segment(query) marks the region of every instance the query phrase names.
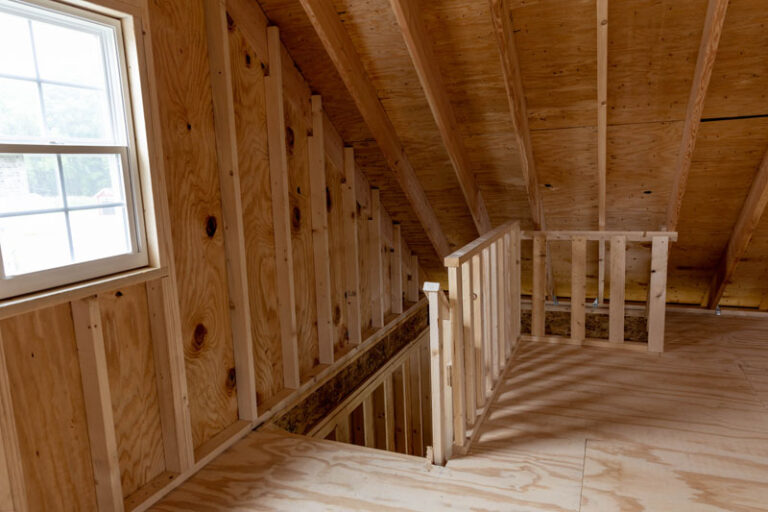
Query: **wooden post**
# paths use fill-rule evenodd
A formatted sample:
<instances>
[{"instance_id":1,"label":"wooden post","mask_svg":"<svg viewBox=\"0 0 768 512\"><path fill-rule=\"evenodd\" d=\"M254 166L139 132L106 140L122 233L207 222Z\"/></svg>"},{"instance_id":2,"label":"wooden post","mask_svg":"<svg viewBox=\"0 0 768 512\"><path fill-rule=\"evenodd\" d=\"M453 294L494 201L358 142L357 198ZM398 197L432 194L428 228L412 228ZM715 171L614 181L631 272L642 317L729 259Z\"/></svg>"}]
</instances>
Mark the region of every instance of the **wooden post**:
<instances>
[{"instance_id":1,"label":"wooden post","mask_svg":"<svg viewBox=\"0 0 768 512\"><path fill-rule=\"evenodd\" d=\"M402 386L401 390L402 394L402 399L401 410L403 417L403 445L405 454L412 454L412 441L411 432L413 419L411 415L412 411L411 406L411 399L412 401L410 375L411 369L410 364L410 360L406 359L402 364L400 369L400 373L402 377Z\"/></svg>"},{"instance_id":2,"label":"wooden post","mask_svg":"<svg viewBox=\"0 0 768 512\"><path fill-rule=\"evenodd\" d=\"M253 422L258 417L249 296L249 289L246 263L245 240L238 160L237 141L225 2L221 0L204 0L214 117L217 157L221 188L221 204L223 219L229 298L229 309L237 383L238 412L241 419Z\"/></svg>"},{"instance_id":3,"label":"wooden post","mask_svg":"<svg viewBox=\"0 0 768 512\"><path fill-rule=\"evenodd\" d=\"M380 191L377 189L371 189L371 196L370 240L371 274L371 296L372 326L375 328L381 328L384 324L384 314L382 296L384 287L383 282L383 249L380 204Z\"/></svg>"},{"instance_id":4,"label":"wooden post","mask_svg":"<svg viewBox=\"0 0 768 512\"><path fill-rule=\"evenodd\" d=\"M666 287L669 237L653 237L652 248L650 286L648 316L648 350L652 352L664 352L664 347L666 296Z\"/></svg>"},{"instance_id":5,"label":"wooden post","mask_svg":"<svg viewBox=\"0 0 768 512\"><path fill-rule=\"evenodd\" d=\"M521 250L520 227L518 222L512 230L512 278L511 276L512 302L510 312L512 323L512 335L511 340L515 345L519 342L519 338L521 333L521 296L522 292L521 279Z\"/></svg>"},{"instance_id":6,"label":"wooden post","mask_svg":"<svg viewBox=\"0 0 768 512\"><path fill-rule=\"evenodd\" d=\"M343 415L338 421L335 427L335 441L345 443L350 443L350 419L349 415Z\"/></svg>"},{"instance_id":7,"label":"wooden post","mask_svg":"<svg viewBox=\"0 0 768 512\"><path fill-rule=\"evenodd\" d=\"M505 361L510 357L511 351L513 333L512 320L512 285L511 280L513 263L512 248L512 234L506 233L503 237L504 265L503 268L503 279L505 303L504 319L505 323L504 357Z\"/></svg>"},{"instance_id":8,"label":"wooden post","mask_svg":"<svg viewBox=\"0 0 768 512\"><path fill-rule=\"evenodd\" d=\"M417 347L410 356L410 367L411 419L411 440L412 454L418 456L423 456L424 452L423 435L423 407L421 393L421 381L422 377L421 358L421 347Z\"/></svg>"},{"instance_id":9,"label":"wooden post","mask_svg":"<svg viewBox=\"0 0 768 512\"><path fill-rule=\"evenodd\" d=\"M97 297L93 296L88 298L71 302L71 309L78 353L93 466L98 506L100 511L124 511L124 506L118 453L104 342L101 324L101 316Z\"/></svg>"},{"instance_id":10,"label":"wooden post","mask_svg":"<svg viewBox=\"0 0 768 512\"><path fill-rule=\"evenodd\" d=\"M463 296L463 283L461 267L449 267L448 270L451 329L453 343L451 380L452 384L453 396L454 440L458 446L464 446L466 431L465 411L466 403L465 399L464 368L464 343Z\"/></svg>"},{"instance_id":11,"label":"wooden post","mask_svg":"<svg viewBox=\"0 0 768 512\"><path fill-rule=\"evenodd\" d=\"M375 448L375 427L374 414L373 393L371 393L363 400L364 436L364 442L366 447Z\"/></svg>"},{"instance_id":12,"label":"wooden post","mask_svg":"<svg viewBox=\"0 0 768 512\"><path fill-rule=\"evenodd\" d=\"M331 308L332 301L331 296L330 259L327 207L327 191L325 169L325 149L322 102L320 95L313 95L311 99L312 113L312 134L308 139L311 214L314 260L319 360L320 364L332 364L334 360L334 332Z\"/></svg>"},{"instance_id":13,"label":"wooden post","mask_svg":"<svg viewBox=\"0 0 768 512\"><path fill-rule=\"evenodd\" d=\"M391 312L395 314L401 314L403 311L403 259L402 250L403 244L401 232L401 227L399 223L393 223L393 246L394 250L391 268Z\"/></svg>"},{"instance_id":14,"label":"wooden post","mask_svg":"<svg viewBox=\"0 0 768 512\"><path fill-rule=\"evenodd\" d=\"M395 450L395 393L392 373L384 378L384 399L386 442L386 450L394 452Z\"/></svg>"},{"instance_id":15,"label":"wooden post","mask_svg":"<svg viewBox=\"0 0 768 512\"><path fill-rule=\"evenodd\" d=\"M297 389L300 385L295 294L289 203L289 190L285 130L281 52L281 46L278 27L270 26L267 31L269 58L269 74L264 78L265 88L269 158L276 259L277 292L281 332L284 384L287 389Z\"/></svg>"},{"instance_id":16,"label":"wooden post","mask_svg":"<svg viewBox=\"0 0 768 512\"><path fill-rule=\"evenodd\" d=\"M485 381L484 390L487 398L490 395L493 386L492 367L492 314L491 282L490 271L491 266L490 259L490 248L485 248L482 252L481 266L480 275L482 280L483 334L483 357Z\"/></svg>"},{"instance_id":17,"label":"wooden post","mask_svg":"<svg viewBox=\"0 0 768 512\"><path fill-rule=\"evenodd\" d=\"M490 351L491 359L491 366L490 370L492 381L492 385L496 383L499 376L499 361L500 331L499 327L500 323L498 267L498 253L496 243L489 245L489 256L490 264L486 271L490 279L490 296L489 300L491 308L490 314L491 326Z\"/></svg>"},{"instance_id":18,"label":"wooden post","mask_svg":"<svg viewBox=\"0 0 768 512\"><path fill-rule=\"evenodd\" d=\"M192 436L184 356L182 344L170 334L174 332L173 324L174 310L177 306L176 296L173 292L171 276L146 283L148 310L154 355L164 449L167 471L183 473L194 465L194 445Z\"/></svg>"},{"instance_id":19,"label":"wooden post","mask_svg":"<svg viewBox=\"0 0 768 512\"><path fill-rule=\"evenodd\" d=\"M504 367L507 341L507 328L508 314L506 304L507 295L505 275L506 259L506 252L504 248L504 239L503 236L496 241L495 245L497 256L496 275L497 285L498 331L499 329L498 342L498 359L499 371Z\"/></svg>"},{"instance_id":20,"label":"wooden post","mask_svg":"<svg viewBox=\"0 0 768 512\"><path fill-rule=\"evenodd\" d=\"M611 294L610 298L609 315L609 340L614 343L624 343L624 314L625 292L626 254L626 236L620 235L611 237L611 264L610 268L611 274L610 290Z\"/></svg>"},{"instance_id":21,"label":"wooden post","mask_svg":"<svg viewBox=\"0 0 768 512\"><path fill-rule=\"evenodd\" d=\"M5 463L7 468L8 480L13 512L28 512L28 506L25 479L24 475L19 441L14 412L7 366L4 350L4 343L0 332L0 444L0 452L4 452L5 460L0 459L0 463Z\"/></svg>"},{"instance_id":22,"label":"wooden post","mask_svg":"<svg viewBox=\"0 0 768 512\"><path fill-rule=\"evenodd\" d=\"M359 254L357 226L357 202L355 192L356 191L354 149L347 146L344 150L344 178L342 188L342 197L344 216L344 235L347 243L345 253L345 294L350 345L359 345L362 340L362 325L360 309L360 281Z\"/></svg>"},{"instance_id":23,"label":"wooden post","mask_svg":"<svg viewBox=\"0 0 768 512\"><path fill-rule=\"evenodd\" d=\"M571 285L571 339L575 342L582 343L585 338L585 324L586 262L587 252L586 254L587 242L586 237L582 236L576 236L572 238Z\"/></svg>"},{"instance_id":24,"label":"wooden post","mask_svg":"<svg viewBox=\"0 0 768 512\"><path fill-rule=\"evenodd\" d=\"M474 331L473 326L475 320L473 314L472 286L471 279L471 262L467 261L461 265L462 294L460 298L460 306L462 309L462 321L464 352L464 381L465 387L463 391L465 395L466 405L466 417L467 425L471 426L474 425L476 414L475 368L474 345L473 335Z\"/></svg>"},{"instance_id":25,"label":"wooden post","mask_svg":"<svg viewBox=\"0 0 768 512\"><path fill-rule=\"evenodd\" d=\"M471 283L470 288L472 296L472 342L474 354L473 358L475 363L475 374L476 406L481 407L485 405L485 372L483 326L484 323L483 318L483 302L485 298L482 292L481 255L479 254L472 257L470 263L470 279Z\"/></svg>"},{"instance_id":26,"label":"wooden post","mask_svg":"<svg viewBox=\"0 0 768 512\"><path fill-rule=\"evenodd\" d=\"M536 233L533 239L533 282L531 334L534 336L545 336L545 299L546 273L545 269L546 247L546 238L544 234Z\"/></svg>"}]
</instances>

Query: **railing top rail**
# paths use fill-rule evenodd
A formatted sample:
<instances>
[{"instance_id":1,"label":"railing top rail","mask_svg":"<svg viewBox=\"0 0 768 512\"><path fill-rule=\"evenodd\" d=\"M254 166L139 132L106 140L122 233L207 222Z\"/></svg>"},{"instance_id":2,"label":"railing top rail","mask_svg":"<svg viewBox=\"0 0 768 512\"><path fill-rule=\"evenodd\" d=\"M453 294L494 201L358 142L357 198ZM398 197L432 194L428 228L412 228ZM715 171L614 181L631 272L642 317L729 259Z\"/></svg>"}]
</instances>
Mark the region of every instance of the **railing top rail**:
<instances>
[{"instance_id":1,"label":"railing top rail","mask_svg":"<svg viewBox=\"0 0 768 512\"><path fill-rule=\"evenodd\" d=\"M548 240L570 240L574 237L584 237L588 240L592 241L607 240L614 236L625 236L627 241L634 242L652 242L654 237L667 237L671 241L677 241L678 236L678 232L650 231L521 231L521 238L527 240L533 239L535 235L542 235Z\"/></svg>"},{"instance_id":2,"label":"railing top rail","mask_svg":"<svg viewBox=\"0 0 768 512\"><path fill-rule=\"evenodd\" d=\"M509 232L515 229L519 225L519 221L508 221L483 235L445 257L444 264L447 267L457 267L471 258Z\"/></svg>"}]
</instances>

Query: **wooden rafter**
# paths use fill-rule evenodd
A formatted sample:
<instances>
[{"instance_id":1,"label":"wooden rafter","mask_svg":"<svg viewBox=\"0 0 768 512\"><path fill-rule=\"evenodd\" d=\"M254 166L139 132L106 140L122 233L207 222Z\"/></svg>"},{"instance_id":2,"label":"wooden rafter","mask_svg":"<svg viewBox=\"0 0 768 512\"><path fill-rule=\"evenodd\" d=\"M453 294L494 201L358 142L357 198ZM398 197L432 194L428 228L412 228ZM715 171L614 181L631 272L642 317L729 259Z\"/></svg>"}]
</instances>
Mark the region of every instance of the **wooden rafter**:
<instances>
[{"instance_id":1,"label":"wooden rafter","mask_svg":"<svg viewBox=\"0 0 768 512\"><path fill-rule=\"evenodd\" d=\"M386 158L389 165L439 257L442 258L448 254L449 246L446 237L419 181L404 151L392 123L378 98L376 90L368 75L351 39L334 8L333 3L326 0L301 0L301 4L362 116Z\"/></svg>"},{"instance_id":2,"label":"wooden rafter","mask_svg":"<svg viewBox=\"0 0 768 512\"><path fill-rule=\"evenodd\" d=\"M727 284L732 277L738 263L744 255L751 239L768 203L768 151L766 151L757 172L733 230L727 246L723 254L712 278L707 303L708 308L714 308L719 304Z\"/></svg>"},{"instance_id":3,"label":"wooden rafter","mask_svg":"<svg viewBox=\"0 0 768 512\"><path fill-rule=\"evenodd\" d=\"M539 190L528 121L527 109L516 49L510 20L508 14L509 10L505 0L490 0L491 16L493 23L501 59L501 64L514 128L521 159L521 168L525 184L533 222L535 229L546 229L544 219L542 206L539 195Z\"/></svg>"},{"instance_id":4,"label":"wooden rafter","mask_svg":"<svg viewBox=\"0 0 768 512\"><path fill-rule=\"evenodd\" d=\"M707 91L715 61L729 0L709 0L694 76L687 107L682 139L678 153L674 171L672 187L664 229L671 231L676 230L686 186Z\"/></svg>"},{"instance_id":5,"label":"wooden rafter","mask_svg":"<svg viewBox=\"0 0 768 512\"><path fill-rule=\"evenodd\" d=\"M478 231L481 235L491 229L491 224L483 198L470 168L466 149L460 135L454 111L434 53L433 47L419 13L416 0L391 0L391 4L409 52L442 138L468 206Z\"/></svg>"}]
</instances>

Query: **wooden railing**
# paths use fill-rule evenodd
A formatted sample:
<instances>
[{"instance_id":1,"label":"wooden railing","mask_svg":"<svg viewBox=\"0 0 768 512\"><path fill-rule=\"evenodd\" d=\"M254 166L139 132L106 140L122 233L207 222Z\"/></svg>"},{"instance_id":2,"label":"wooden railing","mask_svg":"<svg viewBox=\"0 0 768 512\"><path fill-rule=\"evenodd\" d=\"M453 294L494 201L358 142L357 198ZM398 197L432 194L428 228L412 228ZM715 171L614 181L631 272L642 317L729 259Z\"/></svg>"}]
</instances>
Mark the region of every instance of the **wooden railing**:
<instances>
[{"instance_id":1,"label":"wooden railing","mask_svg":"<svg viewBox=\"0 0 768 512\"><path fill-rule=\"evenodd\" d=\"M573 344L599 346L617 346L654 352L662 352L664 348L664 335L666 296L666 283L669 242L677 240L677 232L587 231L535 231L521 233L521 239L533 239L532 264L533 268L531 320L531 336L524 338L539 341L565 342ZM571 241L571 321L570 338L545 335L546 293L546 255L547 241ZM627 242L651 242L651 259L648 296L646 303L648 343L636 343L625 341L624 329L626 269L626 252ZM587 246L588 241L610 241L610 269L609 336L608 340L589 338L585 337Z\"/></svg>"},{"instance_id":2,"label":"wooden railing","mask_svg":"<svg viewBox=\"0 0 768 512\"><path fill-rule=\"evenodd\" d=\"M430 412L431 404L429 341L429 333L425 332L406 346L309 431L308 435L318 438L328 439L417 456L426 456L428 446L433 444Z\"/></svg>"},{"instance_id":3,"label":"wooden railing","mask_svg":"<svg viewBox=\"0 0 768 512\"><path fill-rule=\"evenodd\" d=\"M433 463L442 464L452 455L454 447L463 448L467 440L468 433L482 413L499 381L501 372L520 334L521 287L520 282L520 228L518 222L509 222L489 232L445 258L449 282L448 299L436 283L425 282L424 291L430 303L430 343L431 365Z\"/></svg>"},{"instance_id":4,"label":"wooden railing","mask_svg":"<svg viewBox=\"0 0 768 512\"><path fill-rule=\"evenodd\" d=\"M448 298L437 283L426 282L423 287L430 306L430 336L433 462L443 465L456 449L464 450L499 383L501 372L519 340L558 342L571 344L640 349L655 352L663 352L666 292L666 276L669 241L676 241L677 232L547 231L521 232L517 222L509 222L489 232L445 258L449 287ZM648 344L625 342L624 335L626 265L626 242L651 242L651 262L647 311ZM546 336L545 326L547 275L547 241L571 241L571 337ZM610 275L609 340L586 338L587 245L588 241L609 241L611 250ZM521 252L522 240L533 239L531 335L521 336Z\"/></svg>"}]
</instances>

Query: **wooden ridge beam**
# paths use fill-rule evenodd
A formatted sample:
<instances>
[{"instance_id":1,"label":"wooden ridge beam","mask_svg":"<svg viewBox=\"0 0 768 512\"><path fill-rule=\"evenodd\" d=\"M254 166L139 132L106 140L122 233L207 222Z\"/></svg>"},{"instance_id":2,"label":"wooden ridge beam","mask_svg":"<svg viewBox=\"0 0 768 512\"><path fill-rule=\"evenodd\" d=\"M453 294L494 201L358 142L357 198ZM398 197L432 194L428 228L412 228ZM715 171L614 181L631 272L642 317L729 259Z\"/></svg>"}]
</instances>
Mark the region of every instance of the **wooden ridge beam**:
<instances>
[{"instance_id":1,"label":"wooden ridge beam","mask_svg":"<svg viewBox=\"0 0 768 512\"><path fill-rule=\"evenodd\" d=\"M510 18L508 17L509 10L506 0L489 0L492 19L500 55L501 63L515 134L521 157L521 168L531 211L532 220L536 230L546 230L543 212L543 207L541 202L530 134L525 96Z\"/></svg>"},{"instance_id":2,"label":"wooden ridge beam","mask_svg":"<svg viewBox=\"0 0 768 512\"><path fill-rule=\"evenodd\" d=\"M467 152L461 137L454 111L449 98L448 92L439 69L433 47L418 11L417 0L391 0L391 4L416 71L460 185L479 234L481 235L490 230L492 226L483 198L470 168Z\"/></svg>"},{"instance_id":3,"label":"wooden ridge beam","mask_svg":"<svg viewBox=\"0 0 768 512\"><path fill-rule=\"evenodd\" d=\"M350 37L333 7L333 3L326 0L301 0L301 4L337 71L344 82L363 118L386 158L389 165L439 257L443 258L450 251L446 237L419 181L404 151L392 123L378 98L377 92L368 75Z\"/></svg>"},{"instance_id":4,"label":"wooden ridge beam","mask_svg":"<svg viewBox=\"0 0 768 512\"><path fill-rule=\"evenodd\" d=\"M707 91L714 65L728 5L729 0L709 0L696 66L685 117L682 138L676 161L673 177L672 188L666 216L666 223L662 230L675 231L678 223L683 199L687 186L687 182Z\"/></svg>"},{"instance_id":5,"label":"wooden ridge beam","mask_svg":"<svg viewBox=\"0 0 768 512\"><path fill-rule=\"evenodd\" d=\"M713 275L708 295L707 306L712 309L718 305L729 281L732 277L738 263L744 255L768 203L768 151L766 151L757 172L733 230L727 246Z\"/></svg>"}]
</instances>

